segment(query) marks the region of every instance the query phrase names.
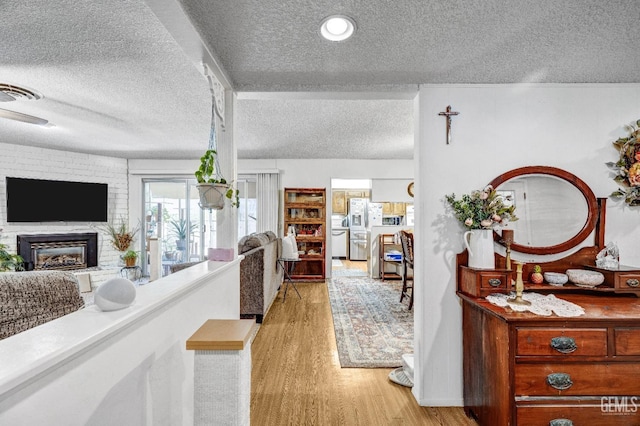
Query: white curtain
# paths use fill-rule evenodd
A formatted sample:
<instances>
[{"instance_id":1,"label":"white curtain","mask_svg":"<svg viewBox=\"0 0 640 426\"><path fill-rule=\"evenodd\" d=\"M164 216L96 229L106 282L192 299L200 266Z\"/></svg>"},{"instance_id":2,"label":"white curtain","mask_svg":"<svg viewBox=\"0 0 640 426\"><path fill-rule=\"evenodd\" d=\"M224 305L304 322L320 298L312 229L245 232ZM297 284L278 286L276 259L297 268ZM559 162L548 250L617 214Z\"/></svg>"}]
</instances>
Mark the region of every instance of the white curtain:
<instances>
[{"instance_id":1,"label":"white curtain","mask_svg":"<svg viewBox=\"0 0 640 426\"><path fill-rule=\"evenodd\" d=\"M257 219L256 232L273 231L278 237L280 234L278 227L279 223L280 205L279 201L280 177L279 173L258 173L256 186L257 208Z\"/></svg>"}]
</instances>

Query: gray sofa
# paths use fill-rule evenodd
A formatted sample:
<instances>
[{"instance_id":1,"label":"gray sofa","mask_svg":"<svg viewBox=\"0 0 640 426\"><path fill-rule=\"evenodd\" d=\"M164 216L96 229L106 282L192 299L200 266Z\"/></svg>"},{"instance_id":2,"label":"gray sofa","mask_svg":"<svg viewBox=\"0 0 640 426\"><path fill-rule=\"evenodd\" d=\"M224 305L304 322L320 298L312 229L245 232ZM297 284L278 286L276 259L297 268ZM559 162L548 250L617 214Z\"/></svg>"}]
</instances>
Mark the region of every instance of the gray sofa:
<instances>
[{"instance_id":1,"label":"gray sofa","mask_svg":"<svg viewBox=\"0 0 640 426\"><path fill-rule=\"evenodd\" d=\"M276 296L282 282L283 272L277 261L281 248L281 240L272 232L268 231L264 233L256 233L243 237L238 243L238 253L245 256L240 265L240 310L241 318L255 318L257 322L261 323Z\"/></svg>"},{"instance_id":2,"label":"gray sofa","mask_svg":"<svg viewBox=\"0 0 640 426\"><path fill-rule=\"evenodd\" d=\"M84 307L84 301L80 294L78 280L72 273L61 271L28 271L24 272L6 272L0 273L0 340L76 311Z\"/></svg>"}]
</instances>

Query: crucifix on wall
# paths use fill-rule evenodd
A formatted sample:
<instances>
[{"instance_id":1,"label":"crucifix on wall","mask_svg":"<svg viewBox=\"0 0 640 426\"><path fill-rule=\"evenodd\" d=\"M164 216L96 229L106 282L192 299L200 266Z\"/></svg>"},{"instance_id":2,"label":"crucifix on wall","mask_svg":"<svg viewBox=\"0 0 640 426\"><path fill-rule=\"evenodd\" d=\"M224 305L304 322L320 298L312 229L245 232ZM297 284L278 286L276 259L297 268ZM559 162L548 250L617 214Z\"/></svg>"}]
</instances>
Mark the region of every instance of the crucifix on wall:
<instances>
[{"instance_id":1,"label":"crucifix on wall","mask_svg":"<svg viewBox=\"0 0 640 426\"><path fill-rule=\"evenodd\" d=\"M446 144L450 144L451 138L451 116L454 116L459 114L459 112L457 112L451 111L451 105L447 106L444 112L439 112L438 115L441 116L445 116L446 120Z\"/></svg>"}]
</instances>

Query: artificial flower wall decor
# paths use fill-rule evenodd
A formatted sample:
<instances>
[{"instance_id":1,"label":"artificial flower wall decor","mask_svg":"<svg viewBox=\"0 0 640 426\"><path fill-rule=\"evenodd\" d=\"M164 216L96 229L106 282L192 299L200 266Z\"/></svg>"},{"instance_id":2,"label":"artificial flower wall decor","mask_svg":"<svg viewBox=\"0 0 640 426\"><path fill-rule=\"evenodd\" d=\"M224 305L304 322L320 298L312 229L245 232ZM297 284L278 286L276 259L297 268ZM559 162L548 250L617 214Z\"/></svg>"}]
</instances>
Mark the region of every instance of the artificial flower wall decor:
<instances>
[{"instance_id":1,"label":"artificial flower wall decor","mask_svg":"<svg viewBox=\"0 0 640 426\"><path fill-rule=\"evenodd\" d=\"M513 222L518 220L515 214L515 206L506 204L504 200L490 184L482 190L475 190L468 194L462 195L460 199L456 199L454 194L444 196L453 211L454 216L459 220L462 225L468 229L491 229L497 227L504 226L509 222Z\"/></svg>"},{"instance_id":2,"label":"artificial flower wall decor","mask_svg":"<svg viewBox=\"0 0 640 426\"><path fill-rule=\"evenodd\" d=\"M614 180L621 188L611 193L611 197L617 199L623 199L630 206L640 206L640 119L626 127L629 133L629 137L622 137L612 143L619 152L619 160L616 162L609 162L605 164L615 172Z\"/></svg>"}]
</instances>

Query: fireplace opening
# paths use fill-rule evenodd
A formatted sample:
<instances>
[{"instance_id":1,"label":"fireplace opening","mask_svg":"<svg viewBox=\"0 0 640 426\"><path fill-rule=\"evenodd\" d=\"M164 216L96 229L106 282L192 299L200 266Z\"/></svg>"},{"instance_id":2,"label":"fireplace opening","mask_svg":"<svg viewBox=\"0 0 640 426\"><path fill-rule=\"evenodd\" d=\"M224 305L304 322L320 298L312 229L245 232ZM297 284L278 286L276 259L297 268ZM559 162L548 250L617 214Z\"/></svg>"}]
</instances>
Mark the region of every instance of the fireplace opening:
<instances>
[{"instance_id":1,"label":"fireplace opening","mask_svg":"<svg viewBox=\"0 0 640 426\"><path fill-rule=\"evenodd\" d=\"M18 235L17 240L18 254L23 257L25 270L69 270L84 269L97 266L97 233L70 233L68 234L50 234Z\"/></svg>"}]
</instances>

